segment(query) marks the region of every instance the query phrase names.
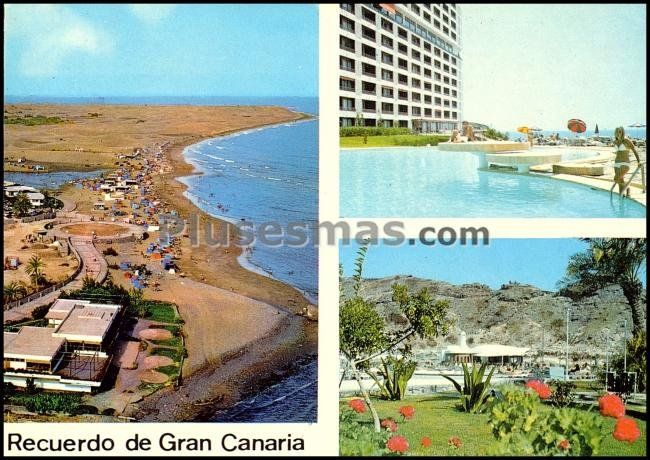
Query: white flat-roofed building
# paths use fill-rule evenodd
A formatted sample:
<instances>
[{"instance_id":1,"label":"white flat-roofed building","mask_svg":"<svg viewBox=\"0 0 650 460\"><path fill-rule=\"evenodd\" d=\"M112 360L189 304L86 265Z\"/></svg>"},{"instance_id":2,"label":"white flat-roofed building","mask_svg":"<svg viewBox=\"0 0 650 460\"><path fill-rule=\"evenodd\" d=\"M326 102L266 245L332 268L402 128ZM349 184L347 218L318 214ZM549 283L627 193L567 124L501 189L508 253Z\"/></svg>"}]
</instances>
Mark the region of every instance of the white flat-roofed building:
<instances>
[{"instance_id":1,"label":"white flat-roofed building","mask_svg":"<svg viewBox=\"0 0 650 460\"><path fill-rule=\"evenodd\" d=\"M18 386L25 387L29 378L33 378L36 386L45 389L61 391L90 392L99 387L110 363L114 344L118 336L122 307L115 304L96 304L86 300L58 299L50 308L45 317L48 321L49 327L22 326L17 332L4 332L4 381Z\"/></svg>"},{"instance_id":2,"label":"white flat-roofed building","mask_svg":"<svg viewBox=\"0 0 650 460\"><path fill-rule=\"evenodd\" d=\"M458 4L364 4L342 3L339 10L339 126L365 126L406 127L418 132L448 132L461 127L462 114L461 55L460 31L461 25L460 10Z\"/></svg>"}]
</instances>

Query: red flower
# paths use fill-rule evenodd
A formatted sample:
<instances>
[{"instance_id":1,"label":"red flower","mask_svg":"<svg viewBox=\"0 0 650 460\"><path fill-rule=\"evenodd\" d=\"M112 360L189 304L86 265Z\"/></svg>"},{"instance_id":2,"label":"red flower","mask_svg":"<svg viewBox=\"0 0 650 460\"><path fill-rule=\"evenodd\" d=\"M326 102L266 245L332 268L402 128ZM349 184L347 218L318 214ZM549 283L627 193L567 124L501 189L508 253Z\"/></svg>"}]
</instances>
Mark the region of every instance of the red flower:
<instances>
[{"instance_id":1,"label":"red flower","mask_svg":"<svg viewBox=\"0 0 650 460\"><path fill-rule=\"evenodd\" d=\"M399 411L402 416L406 419L410 419L414 416L415 410L416 409L412 406L402 406Z\"/></svg>"},{"instance_id":2,"label":"red flower","mask_svg":"<svg viewBox=\"0 0 650 460\"><path fill-rule=\"evenodd\" d=\"M408 440L404 437L397 435L393 435L387 442L386 447L392 452L404 453L408 450L409 446Z\"/></svg>"},{"instance_id":3,"label":"red flower","mask_svg":"<svg viewBox=\"0 0 650 460\"><path fill-rule=\"evenodd\" d=\"M348 406L353 410L358 413L364 413L366 410L365 402L363 400L359 399L353 399L349 401Z\"/></svg>"},{"instance_id":4,"label":"red flower","mask_svg":"<svg viewBox=\"0 0 650 460\"><path fill-rule=\"evenodd\" d=\"M456 437L450 437L448 441L448 445L456 449L460 448L462 445L460 438Z\"/></svg>"},{"instance_id":5,"label":"red flower","mask_svg":"<svg viewBox=\"0 0 650 460\"><path fill-rule=\"evenodd\" d=\"M640 436L640 431L635 420L629 417L622 417L618 418L614 428L613 435L614 438L620 441L626 441L632 443L636 441Z\"/></svg>"},{"instance_id":6,"label":"red flower","mask_svg":"<svg viewBox=\"0 0 650 460\"><path fill-rule=\"evenodd\" d=\"M623 402L619 396L614 394L606 394L599 399L599 405L600 413L604 416L608 416L616 418L619 418L625 415L625 407Z\"/></svg>"},{"instance_id":7,"label":"red flower","mask_svg":"<svg viewBox=\"0 0 650 460\"><path fill-rule=\"evenodd\" d=\"M430 447L431 443L432 443L431 439L427 437L423 437L420 442L423 447L426 448Z\"/></svg>"},{"instance_id":8,"label":"red flower","mask_svg":"<svg viewBox=\"0 0 650 460\"><path fill-rule=\"evenodd\" d=\"M525 387L534 390L538 395L542 399L548 399L551 395L552 392L549 386L539 380L531 380L526 383Z\"/></svg>"},{"instance_id":9,"label":"red flower","mask_svg":"<svg viewBox=\"0 0 650 460\"><path fill-rule=\"evenodd\" d=\"M398 428L397 423L393 420L390 418L388 418L381 421L381 427L389 429L392 432L396 432Z\"/></svg>"},{"instance_id":10,"label":"red flower","mask_svg":"<svg viewBox=\"0 0 650 460\"><path fill-rule=\"evenodd\" d=\"M570 448L570 444L568 440L566 438L558 443L558 447L563 450L567 450Z\"/></svg>"}]
</instances>

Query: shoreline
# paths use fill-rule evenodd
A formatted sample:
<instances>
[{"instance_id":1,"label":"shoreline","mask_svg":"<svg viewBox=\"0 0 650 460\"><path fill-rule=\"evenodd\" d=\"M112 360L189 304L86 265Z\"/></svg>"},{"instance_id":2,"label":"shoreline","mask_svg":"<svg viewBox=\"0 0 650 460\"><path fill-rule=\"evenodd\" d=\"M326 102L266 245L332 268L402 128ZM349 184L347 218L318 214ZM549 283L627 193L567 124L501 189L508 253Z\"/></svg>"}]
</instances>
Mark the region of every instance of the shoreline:
<instances>
[{"instance_id":1,"label":"shoreline","mask_svg":"<svg viewBox=\"0 0 650 460\"><path fill-rule=\"evenodd\" d=\"M316 312L318 307L293 286L248 269L239 262L244 250L233 244L226 248L211 248L224 260L227 267L235 271L224 270L218 282L201 279L195 281L232 291L249 298L291 311L294 315L264 336L243 346L243 350L234 351L235 356L244 350L241 355L220 363L206 363L198 370L185 377L182 385L177 391L170 388L161 390L145 398L138 406L141 421L206 421L217 413L281 381L296 372L296 362L308 362L317 358L317 323L299 315L301 303L308 302L309 310ZM193 135L173 143L166 148L166 156L172 167L172 173L157 175L158 182L154 187L160 199L165 200L177 209L181 218L186 218L188 211L198 215L198 221L204 225L210 223L220 231L225 226L228 230L231 244L237 237L236 227L225 219L214 216L200 209L187 195L188 186L180 179L202 174L184 155L185 149L203 141L266 127L316 118L307 114L290 111L295 117L276 123L267 123L247 128L230 130L217 134L206 136ZM269 283L275 286L272 292L262 292ZM174 185L170 190L165 184L171 178ZM203 394L191 394L194 388L200 388ZM203 252L207 248L197 248L197 252ZM270 377L259 379L265 374Z\"/></svg>"}]
</instances>

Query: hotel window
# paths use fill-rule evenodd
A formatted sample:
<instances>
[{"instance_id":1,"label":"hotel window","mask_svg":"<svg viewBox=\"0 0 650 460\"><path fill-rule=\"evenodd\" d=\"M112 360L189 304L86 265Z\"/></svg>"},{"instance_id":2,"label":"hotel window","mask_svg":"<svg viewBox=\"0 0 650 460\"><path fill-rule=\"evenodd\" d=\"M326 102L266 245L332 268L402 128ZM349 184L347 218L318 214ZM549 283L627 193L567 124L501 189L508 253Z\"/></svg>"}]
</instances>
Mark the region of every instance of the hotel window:
<instances>
[{"instance_id":1,"label":"hotel window","mask_svg":"<svg viewBox=\"0 0 650 460\"><path fill-rule=\"evenodd\" d=\"M340 27L344 30L352 32L356 31L355 30L355 22L352 20L348 18L341 15L340 18Z\"/></svg>"},{"instance_id":2,"label":"hotel window","mask_svg":"<svg viewBox=\"0 0 650 460\"><path fill-rule=\"evenodd\" d=\"M443 9L445 12L449 12L449 8L447 4L442 4Z\"/></svg>"},{"instance_id":3,"label":"hotel window","mask_svg":"<svg viewBox=\"0 0 650 460\"><path fill-rule=\"evenodd\" d=\"M340 78L340 89L346 91L355 91L355 81L351 79L344 78Z\"/></svg>"},{"instance_id":4,"label":"hotel window","mask_svg":"<svg viewBox=\"0 0 650 460\"><path fill-rule=\"evenodd\" d=\"M444 118L447 119L450 117L450 112L448 111L444 111Z\"/></svg>"},{"instance_id":5,"label":"hotel window","mask_svg":"<svg viewBox=\"0 0 650 460\"><path fill-rule=\"evenodd\" d=\"M451 103L451 107L453 108L457 108L457 101L452 101Z\"/></svg>"},{"instance_id":6,"label":"hotel window","mask_svg":"<svg viewBox=\"0 0 650 460\"><path fill-rule=\"evenodd\" d=\"M448 64L447 66L446 63L443 67L443 68L445 72L449 72L450 68Z\"/></svg>"},{"instance_id":7,"label":"hotel window","mask_svg":"<svg viewBox=\"0 0 650 460\"><path fill-rule=\"evenodd\" d=\"M425 117L431 117L432 113L432 110L430 108L426 108L425 107L424 112Z\"/></svg>"},{"instance_id":8,"label":"hotel window","mask_svg":"<svg viewBox=\"0 0 650 460\"><path fill-rule=\"evenodd\" d=\"M421 53L415 50L412 50L412 58L418 60L418 62L421 58Z\"/></svg>"},{"instance_id":9,"label":"hotel window","mask_svg":"<svg viewBox=\"0 0 650 460\"><path fill-rule=\"evenodd\" d=\"M442 78L440 73L436 72L435 73L435 80L437 81L441 81L441 77Z\"/></svg>"},{"instance_id":10,"label":"hotel window","mask_svg":"<svg viewBox=\"0 0 650 460\"><path fill-rule=\"evenodd\" d=\"M392 32L393 32L393 26L392 22L387 20L383 18L381 18L381 27L385 30Z\"/></svg>"},{"instance_id":11,"label":"hotel window","mask_svg":"<svg viewBox=\"0 0 650 460\"><path fill-rule=\"evenodd\" d=\"M373 41L377 40L376 39L376 35L374 30L365 26L362 26L362 36L367 39Z\"/></svg>"},{"instance_id":12,"label":"hotel window","mask_svg":"<svg viewBox=\"0 0 650 460\"><path fill-rule=\"evenodd\" d=\"M449 19L447 15L443 15L442 20L443 18L443 22L448 24L449 23Z\"/></svg>"},{"instance_id":13,"label":"hotel window","mask_svg":"<svg viewBox=\"0 0 650 460\"><path fill-rule=\"evenodd\" d=\"M434 12L435 16L440 17L441 14L439 9L436 7L434 7Z\"/></svg>"},{"instance_id":14,"label":"hotel window","mask_svg":"<svg viewBox=\"0 0 650 460\"><path fill-rule=\"evenodd\" d=\"M431 104L432 100L431 96L429 95L424 95L424 102L428 104Z\"/></svg>"},{"instance_id":15,"label":"hotel window","mask_svg":"<svg viewBox=\"0 0 650 460\"><path fill-rule=\"evenodd\" d=\"M393 89L391 88L386 87L382 87L382 97L391 98L393 98Z\"/></svg>"},{"instance_id":16,"label":"hotel window","mask_svg":"<svg viewBox=\"0 0 650 460\"><path fill-rule=\"evenodd\" d=\"M341 8L346 11L353 13L354 13L354 3L343 3L345 4L340 4Z\"/></svg>"},{"instance_id":17,"label":"hotel window","mask_svg":"<svg viewBox=\"0 0 650 460\"><path fill-rule=\"evenodd\" d=\"M384 35L382 35L381 40L381 44L389 48L393 48L393 40L390 38Z\"/></svg>"},{"instance_id":18,"label":"hotel window","mask_svg":"<svg viewBox=\"0 0 650 460\"><path fill-rule=\"evenodd\" d=\"M451 81L451 85L455 87L457 86L457 80L453 79Z\"/></svg>"},{"instance_id":19,"label":"hotel window","mask_svg":"<svg viewBox=\"0 0 650 460\"><path fill-rule=\"evenodd\" d=\"M457 92L456 90L452 90L452 95L453 97L457 97Z\"/></svg>"},{"instance_id":20,"label":"hotel window","mask_svg":"<svg viewBox=\"0 0 650 460\"><path fill-rule=\"evenodd\" d=\"M431 15L425 12L424 11L423 16L425 20L425 21L430 22L431 20Z\"/></svg>"},{"instance_id":21,"label":"hotel window","mask_svg":"<svg viewBox=\"0 0 650 460\"><path fill-rule=\"evenodd\" d=\"M434 88L434 92L439 93L441 92L441 86L439 85L435 85Z\"/></svg>"},{"instance_id":22,"label":"hotel window","mask_svg":"<svg viewBox=\"0 0 650 460\"><path fill-rule=\"evenodd\" d=\"M450 59L450 57L448 53L444 53L443 55L443 59L447 61L451 60Z\"/></svg>"},{"instance_id":23,"label":"hotel window","mask_svg":"<svg viewBox=\"0 0 650 460\"><path fill-rule=\"evenodd\" d=\"M439 48L435 48L434 51L434 55L439 57L441 56L441 52Z\"/></svg>"},{"instance_id":24,"label":"hotel window","mask_svg":"<svg viewBox=\"0 0 650 460\"><path fill-rule=\"evenodd\" d=\"M362 7L362 18L370 22L375 23L376 16L374 13L367 9Z\"/></svg>"},{"instance_id":25,"label":"hotel window","mask_svg":"<svg viewBox=\"0 0 650 460\"><path fill-rule=\"evenodd\" d=\"M340 36L340 48L347 51L355 52L355 41L352 39L344 36Z\"/></svg>"},{"instance_id":26,"label":"hotel window","mask_svg":"<svg viewBox=\"0 0 650 460\"><path fill-rule=\"evenodd\" d=\"M435 118L441 118L442 116L442 112L439 110L435 110Z\"/></svg>"},{"instance_id":27,"label":"hotel window","mask_svg":"<svg viewBox=\"0 0 650 460\"><path fill-rule=\"evenodd\" d=\"M393 55L385 52L383 52L381 53L382 59L382 63L393 65Z\"/></svg>"},{"instance_id":28,"label":"hotel window","mask_svg":"<svg viewBox=\"0 0 650 460\"><path fill-rule=\"evenodd\" d=\"M456 30L456 23L452 21L450 25L451 25L451 29L454 30Z\"/></svg>"},{"instance_id":29,"label":"hotel window","mask_svg":"<svg viewBox=\"0 0 650 460\"><path fill-rule=\"evenodd\" d=\"M376 86L374 83L363 81L362 84L362 91L364 94L368 94L375 95L376 93Z\"/></svg>"},{"instance_id":30,"label":"hotel window","mask_svg":"<svg viewBox=\"0 0 650 460\"><path fill-rule=\"evenodd\" d=\"M417 5L413 4L411 6L412 11L419 15L420 13L420 9Z\"/></svg>"},{"instance_id":31,"label":"hotel window","mask_svg":"<svg viewBox=\"0 0 650 460\"><path fill-rule=\"evenodd\" d=\"M450 90L447 88L443 88L443 93L444 95L448 95L450 94Z\"/></svg>"},{"instance_id":32,"label":"hotel window","mask_svg":"<svg viewBox=\"0 0 650 460\"><path fill-rule=\"evenodd\" d=\"M452 32L451 35L452 39L455 40L456 40L457 36L456 33Z\"/></svg>"},{"instance_id":33,"label":"hotel window","mask_svg":"<svg viewBox=\"0 0 650 460\"><path fill-rule=\"evenodd\" d=\"M432 85L429 83L425 82L424 85L424 89L428 91L431 91Z\"/></svg>"},{"instance_id":34,"label":"hotel window","mask_svg":"<svg viewBox=\"0 0 650 460\"><path fill-rule=\"evenodd\" d=\"M450 13L451 17L454 19L456 18L456 14L454 10L453 9Z\"/></svg>"},{"instance_id":35,"label":"hotel window","mask_svg":"<svg viewBox=\"0 0 650 460\"><path fill-rule=\"evenodd\" d=\"M362 54L365 58L366 57L373 59L376 59L376 51L374 47L364 44L362 44Z\"/></svg>"},{"instance_id":36,"label":"hotel window","mask_svg":"<svg viewBox=\"0 0 650 460\"><path fill-rule=\"evenodd\" d=\"M431 62L431 57L425 54L423 57L424 63L429 64L430 66Z\"/></svg>"},{"instance_id":37,"label":"hotel window","mask_svg":"<svg viewBox=\"0 0 650 460\"><path fill-rule=\"evenodd\" d=\"M411 68L412 73L419 74L421 73L421 69L419 65L415 64L413 64L412 63Z\"/></svg>"},{"instance_id":38,"label":"hotel window","mask_svg":"<svg viewBox=\"0 0 650 460\"><path fill-rule=\"evenodd\" d=\"M406 30L400 27L398 27L398 35L399 37L407 40L408 38L408 34Z\"/></svg>"},{"instance_id":39,"label":"hotel window","mask_svg":"<svg viewBox=\"0 0 650 460\"><path fill-rule=\"evenodd\" d=\"M419 116L421 115L421 111L420 107L412 107L411 110L411 114L414 116Z\"/></svg>"},{"instance_id":40,"label":"hotel window","mask_svg":"<svg viewBox=\"0 0 650 460\"><path fill-rule=\"evenodd\" d=\"M408 47L405 45L401 43L398 43L398 52L402 53L403 54L408 55Z\"/></svg>"},{"instance_id":41,"label":"hotel window","mask_svg":"<svg viewBox=\"0 0 650 460\"><path fill-rule=\"evenodd\" d=\"M455 76L456 74L457 76L457 70L455 68L451 68L451 74Z\"/></svg>"},{"instance_id":42,"label":"hotel window","mask_svg":"<svg viewBox=\"0 0 650 460\"><path fill-rule=\"evenodd\" d=\"M344 97L340 97L340 110L353 111L355 110L355 99L351 98Z\"/></svg>"},{"instance_id":43,"label":"hotel window","mask_svg":"<svg viewBox=\"0 0 650 460\"><path fill-rule=\"evenodd\" d=\"M443 106L445 107L449 107L450 105L450 104L449 100L444 100L443 102Z\"/></svg>"},{"instance_id":44,"label":"hotel window","mask_svg":"<svg viewBox=\"0 0 650 460\"><path fill-rule=\"evenodd\" d=\"M412 92L411 95L411 100L414 102L419 102L421 101L421 97L420 93L414 92Z\"/></svg>"},{"instance_id":45,"label":"hotel window","mask_svg":"<svg viewBox=\"0 0 650 460\"><path fill-rule=\"evenodd\" d=\"M457 112L451 112L451 118L453 119L457 119Z\"/></svg>"},{"instance_id":46,"label":"hotel window","mask_svg":"<svg viewBox=\"0 0 650 460\"><path fill-rule=\"evenodd\" d=\"M436 60L434 60L434 67L439 69L441 68L441 64L440 61Z\"/></svg>"},{"instance_id":47,"label":"hotel window","mask_svg":"<svg viewBox=\"0 0 650 460\"><path fill-rule=\"evenodd\" d=\"M455 57L452 57L451 59L451 63L454 65L458 64L457 63L457 61Z\"/></svg>"},{"instance_id":48,"label":"hotel window","mask_svg":"<svg viewBox=\"0 0 650 460\"><path fill-rule=\"evenodd\" d=\"M354 72L355 70L355 61L352 59L346 57L340 56L340 68L343 70Z\"/></svg>"},{"instance_id":49,"label":"hotel window","mask_svg":"<svg viewBox=\"0 0 650 460\"><path fill-rule=\"evenodd\" d=\"M362 67L362 73L365 75L375 77L376 75L376 67L373 65L368 64L363 62Z\"/></svg>"},{"instance_id":50,"label":"hotel window","mask_svg":"<svg viewBox=\"0 0 650 460\"><path fill-rule=\"evenodd\" d=\"M445 26L444 28L443 26L443 33L449 35L449 28Z\"/></svg>"},{"instance_id":51,"label":"hotel window","mask_svg":"<svg viewBox=\"0 0 650 460\"><path fill-rule=\"evenodd\" d=\"M425 68L424 71L424 76L430 78L431 78L432 74L430 69L429 68Z\"/></svg>"},{"instance_id":52,"label":"hotel window","mask_svg":"<svg viewBox=\"0 0 650 460\"><path fill-rule=\"evenodd\" d=\"M364 100L362 102L362 108L364 112L368 112L372 113L376 112L376 101Z\"/></svg>"},{"instance_id":53,"label":"hotel window","mask_svg":"<svg viewBox=\"0 0 650 460\"><path fill-rule=\"evenodd\" d=\"M349 127L354 126L355 122L355 120L354 118L346 117L340 117L340 126L343 127Z\"/></svg>"},{"instance_id":54,"label":"hotel window","mask_svg":"<svg viewBox=\"0 0 650 460\"><path fill-rule=\"evenodd\" d=\"M402 74L398 74L398 82L399 84L408 85L408 78L407 76Z\"/></svg>"},{"instance_id":55,"label":"hotel window","mask_svg":"<svg viewBox=\"0 0 650 460\"><path fill-rule=\"evenodd\" d=\"M398 93L398 99L403 100L408 100L408 91L399 90Z\"/></svg>"},{"instance_id":56,"label":"hotel window","mask_svg":"<svg viewBox=\"0 0 650 460\"><path fill-rule=\"evenodd\" d=\"M413 35L412 34L411 40L412 44L417 45L415 46L420 46L421 42L419 38Z\"/></svg>"},{"instance_id":57,"label":"hotel window","mask_svg":"<svg viewBox=\"0 0 650 460\"><path fill-rule=\"evenodd\" d=\"M420 88L421 86L421 81L419 79L413 78L411 80L411 86L413 87Z\"/></svg>"},{"instance_id":58,"label":"hotel window","mask_svg":"<svg viewBox=\"0 0 650 460\"><path fill-rule=\"evenodd\" d=\"M427 42L426 43L425 41L423 46L425 51L429 51L430 53L431 49L431 45Z\"/></svg>"},{"instance_id":59,"label":"hotel window","mask_svg":"<svg viewBox=\"0 0 650 460\"><path fill-rule=\"evenodd\" d=\"M445 76L444 78L443 76L443 81L445 84L449 84L449 77Z\"/></svg>"},{"instance_id":60,"label":"hotel window","mask_svg":"<svg viewBox=\"0 0 650 460\"><path fill-rule=\"evenodd\" d=\"M408 106L406 105L398 105L398 110L399 114L404 115L408 115Z\"/></svg>"},{"instance_id":61,"label":"hotel window","mask_svg":"<svg viewBox=\"0 0 650 460\"><path fill-rule=\"evenodd\" d=\"M407 60L402 58L398 58L398 66L399 68L404 70L408 70L408 65Z\"/></svg>"},{"instance_id":62,"label":"hotel window","mask_svg":"<svg viewBox=\"0 0 650 460\"><path fill-rule=\"evenodd\" d=\"M382 103L381 109L382 111L382 113L389 114L393 114L394 106L392 103Z\"/></svg>"},{"instance_id":63,"label":"hotel window","mask_svg":"<svg viewBox=\"0 0 650 460\"><path fill-rule=\"evenodd\" d=\"M440 21L436 20L434 20L434 26L439 29L440 29L441 25Z\"/></svg>"}]
</instances>

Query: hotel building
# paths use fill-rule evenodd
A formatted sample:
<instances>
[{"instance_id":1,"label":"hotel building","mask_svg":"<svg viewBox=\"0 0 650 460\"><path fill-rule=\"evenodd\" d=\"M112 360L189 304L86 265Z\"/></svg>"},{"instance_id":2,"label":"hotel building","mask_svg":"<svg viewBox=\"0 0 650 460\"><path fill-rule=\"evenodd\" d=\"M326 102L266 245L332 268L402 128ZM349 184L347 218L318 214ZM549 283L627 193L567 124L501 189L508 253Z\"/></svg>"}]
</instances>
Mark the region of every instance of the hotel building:
<instances>
[{"instance_id":1,"label":"hotel building","mask_svg":"<svg viewBox=\"0 0 650 460\"><path fill-rule=\"evenodd\" d=\"M461 128L462 100L460 38L461 21L459 7L455 4L360 4L346 3L339 6L339 126L365 126L406 127L418 132L445 132Z\"/></svg>"}]
</instances>

